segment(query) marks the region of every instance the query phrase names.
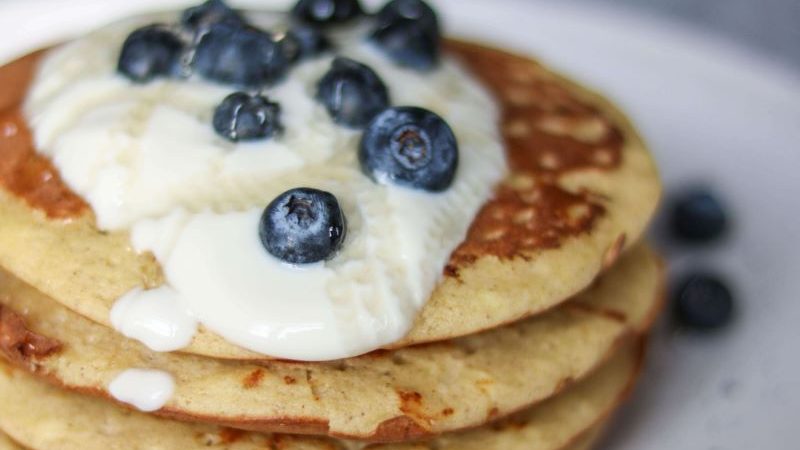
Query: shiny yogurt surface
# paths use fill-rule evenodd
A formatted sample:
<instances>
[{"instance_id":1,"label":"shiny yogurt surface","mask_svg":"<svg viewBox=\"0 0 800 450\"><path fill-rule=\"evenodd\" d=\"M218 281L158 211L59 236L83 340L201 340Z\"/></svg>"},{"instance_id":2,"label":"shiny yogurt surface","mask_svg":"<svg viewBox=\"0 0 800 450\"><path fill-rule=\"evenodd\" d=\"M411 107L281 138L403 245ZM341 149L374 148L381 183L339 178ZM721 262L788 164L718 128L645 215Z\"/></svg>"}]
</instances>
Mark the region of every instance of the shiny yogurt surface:
<instances>
[{"instance_id":1,"label":"shiny yogurt surface","mask_svg":"<svg viewBox=\"0 0 800 450\"><path fill-rule=\"evenodd\" d=\"M116 73L116 63L124 38L137 27L157 21L175 21L174 16L150 17L117 23L51 51L42 63L24 108L40 152L50 157L69 186L93 207L100 230L129 230L134 250L152 253L164 269L166 284L150 291L135 289L118 300L111 313L111 322L121 333L141 341L156 351L175 351L189 345L199 323L236 345L264 355L301 360L329 360L357 355L390 344L406 334L437 283L450 253L465 236L470 222L506 171L494 100L457 62L445 57L436 71L421 73L400 68L365 41L362 26L333 33L337 53L369 65L386 83L393 106L419 106L435 112L447 120L458 140L460 161L455 180L449 189L437 194L375 183L362 173L356 156L361 132L336 125L315 98L316 84L330 66L333 54L307 60L294 67L285 80L262 91L281 105L284 134L274 139L236 144L216 136L210 123L215 106L236 89L193 77L186 80L162 79L137 86ZM259 219L265 206L280 193L295 187L312 187L334 193L348 219L348 234L340 252L328 262L291 267L268 254L258 238ZM287 20L276 13L249 16L254 23L269 27Z\"/></svg>"}]
</instances>

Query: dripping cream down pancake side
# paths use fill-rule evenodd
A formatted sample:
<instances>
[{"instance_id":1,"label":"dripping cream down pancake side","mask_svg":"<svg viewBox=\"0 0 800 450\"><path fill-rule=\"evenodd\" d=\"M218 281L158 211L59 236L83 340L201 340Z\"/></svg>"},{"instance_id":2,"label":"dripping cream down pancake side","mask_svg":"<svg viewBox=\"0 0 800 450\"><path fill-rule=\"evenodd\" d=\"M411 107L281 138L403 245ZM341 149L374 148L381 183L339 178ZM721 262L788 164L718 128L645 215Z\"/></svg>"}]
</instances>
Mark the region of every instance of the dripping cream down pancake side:
<instances>
[{"instance_id":1,"label":"dripping cream down pancake side","mask_svg":"<svg viewBox=\"0 0 800 450\"><path fill-rule=\"evenodd\" d=\"M552 311L514 324L454 340L370 354L329 363L274 361L262 364L248 364L173 353L158 353L66 309L12 277L0 278L0 334L6 359L66 389L111 398L109 386L131 367L159 371L174 376L175 393L155 415L264 431L321 434L374 441L394 441L428 436L483 424L554 396L572 383L589 375L627 340L647 331L660 308L662 267L653 253L645 247L638 247L626 255L589 290Z\"/></svg>"}]
</instances>

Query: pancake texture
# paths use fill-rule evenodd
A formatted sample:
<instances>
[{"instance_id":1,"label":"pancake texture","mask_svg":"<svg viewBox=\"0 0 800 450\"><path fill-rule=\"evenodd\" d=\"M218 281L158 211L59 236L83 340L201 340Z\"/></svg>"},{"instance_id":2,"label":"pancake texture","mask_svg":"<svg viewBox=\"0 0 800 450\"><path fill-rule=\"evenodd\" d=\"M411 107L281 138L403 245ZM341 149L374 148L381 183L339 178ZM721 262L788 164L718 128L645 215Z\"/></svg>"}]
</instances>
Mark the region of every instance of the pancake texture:
<instances>
[{"instance_id":1,"label":"pancake texture","mask_svg":"<svg viewBox=\"0 0 800 450\"><path fill-rule=\"evenodd\" d=\"M331 363L305 363L274 361L257 365L185 355L156 353L74 313L12 277L0 277L0 351L9 360L65 388L108 398L107 386L122 371L131 368L161 369L175 376L177 392L158 414L166 417L219 424L260 431L318 434L382 442L415 439L483 424L486 420L503 417L546 399L593 371L625 340L648 329L661 303L661 264L655 255L642 245L624 257L599 283L576 299L555 310L509 326L450 341L376 353Z\"/></svg>"},{"instance_id":2,"label":"pancake texture","mask_svg":"<svg viewBox=\"0 0 800 450\"><path fill-rule=\"evenodd\" d=\"M590 450L601 439L604 428L603 426L598 426L583 435L572 444L568 446L565 450Z\"/></svg>"},{"instance_id":3,"label":"pancake texture","mask_svg":"<svg viewBox=\"0 0 800 450\"><path fill-rule=\"evenodd\" d=\"M303 436L258 434L201 425L175 422L135 412L128 412L104 401L64 391L35 379L23 371L0 365L0 395L5 401L0 404L0 429L33 450L149 450L221 448L235 450L263 449L302 450L548 450L587 448L598 432L601 425L625 397L636 379L643 354L641 343L633 342L620 351L592 377L577 384L561 395L501 422L462 432L440 436L427 442L381 445Z\"/></svg>"},{"instance_id":4,"label":"pancake texture","mask_svg":"<svg viewBox=\"0 0 800 450\"><path fill-rule=\"evenodd\" d=\"M0 450L24 450L23 448L14 442L4 434L0 432Z\"/></svg>"},{"instance_id":5,"label":"pancake texture","mask_svg":"<svg viewBox=\"0 0 800 450\"><path fill-rule=\"evenodd\" d=\"M460 246L454 251L441 280L406 338L391 348L463 336L502 325L548 310L584 289L625 250L638 240L654 211L660 195L658 173L644 145L629 121L609 101L555 74L529 58L462 42L449 42L447 51L462 60L496 96L503 112L502 129L511 172L479 212ZM96 322L108 326L110 310L117 298L136 287L153 288L165 283L159 266L151 254L137 254L131 249L127 233L98 231L91 209L66 187L49 161L35 153L30 132L20 108L41 54L32 55L0 69L0 130L0 168L0 266L72 310ZM202 328L185 352L221 358L266 359L269 355L258 355L235 346Z\"/></svg>"}]
</instances>

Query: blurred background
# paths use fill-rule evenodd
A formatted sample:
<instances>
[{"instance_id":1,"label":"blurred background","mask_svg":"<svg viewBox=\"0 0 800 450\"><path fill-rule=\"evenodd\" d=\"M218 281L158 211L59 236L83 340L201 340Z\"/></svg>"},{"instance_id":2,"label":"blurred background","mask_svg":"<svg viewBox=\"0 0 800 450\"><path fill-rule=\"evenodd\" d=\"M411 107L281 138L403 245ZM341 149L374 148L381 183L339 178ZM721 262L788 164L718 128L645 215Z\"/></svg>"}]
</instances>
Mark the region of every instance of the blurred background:
<instances>
[{"instance_id":1,"label":"blurred background","mask_svg":"<svg viewBox=\"0 0 800 450\"><path fill-rule=\"evenodd\" d=\"M626 9L663 19L672 19L709 33L721 36L758 52L761 56L791 67L796 72L800 72L800 0L520 0L525 2L560 5L564 6L575 5L608 6ZM44 31L30 29L20 19L32 10L33 5L41 5L37 10L43 15L59 15L65 12L64 8L75 9L75 2L64 0L0 0L0 29L16 29L18 33L38 32ZM142 10L151 9L160 3L175 4L176 0L140 0L125 2L83 0L76 9L108 10L110 16L125 16L128 10ZM274 1L230 0L234 4L276 3ZM368 4L372 4L372 0L363 0ZM52 8L56 4L61 8Z\"/></svg>"},{"instance_id":2,"label":"blurred background","mask_svg":"<svg viewBox=\"0 0 800 450\"><path fill-rule=\"evenodd\" d=\"M644 13L664 16L687 22L694 26L701 27L720 34L763 53L771 59L782 59L784 63L793 65L795 69L800 69L800 0L561 0L563 2L601 4L628 7Z\"/></svg>"}]
</instances>

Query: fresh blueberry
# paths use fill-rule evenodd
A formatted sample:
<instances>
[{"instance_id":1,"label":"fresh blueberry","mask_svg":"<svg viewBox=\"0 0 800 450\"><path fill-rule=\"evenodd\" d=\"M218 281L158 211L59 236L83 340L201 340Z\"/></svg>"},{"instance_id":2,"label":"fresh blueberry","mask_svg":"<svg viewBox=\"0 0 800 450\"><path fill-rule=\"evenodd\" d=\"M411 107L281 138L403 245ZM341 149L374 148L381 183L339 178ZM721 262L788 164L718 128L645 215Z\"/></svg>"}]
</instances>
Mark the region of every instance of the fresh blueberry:
<instances>
[{"instance_id":1,"label":"fresh blueberry","mask_svg":"<svg viewBox=\"0 0 800 450\"><path fill-rule=\"evenodd\" d=\"M707 274L695 274L690 276L680 284L677 294L675 309L676 315L680 323L688 327L700 330L707 330L719 328L727 324L732 319L734 308L732 292L718 277Z\"/></svg>"},{"instance_id":2,"label":"fresh blueberry","mask_svg":"<svg viewBox=\"0 0 800 450\"><path fill-rule=\"evenodd\" d=\"M190 30L197 31L216 23L227 23L233 25L245 25L246 21L238 12L231 8L222 0L209 0L197 6L192 7L184 11L181 18L181 24Z\"/></svg>"},{"instance_id":3,"label":"fresh blueberry","mask_svg":"<svg viewBox=\"0 0 800 450\"><path fill-rule=\"evenodd\" d=\"M318 83L317 88L316 99L324 105L335 122L347 126L355 128L362 128L376 115L389 105L389 98L386 86L375 72L367 66L347 58L337 57L333 62L330 69Z\"/></svg>"},{"instance_id":4,"label":"fresh blueberry","mask_svg":"<svg viewBox=\"0 0 800 450\"><path fill-rule=\"evenodd\" d=\"M347 21L363 14L363 10L358 0L299 0L292 9L292 15L299 20L311 24L320 25L338 23Z\"/></svg>"},{"instance_id":5,"label":"fresh blueberry","mask_svg":"<svg viewBox=\"0 0 800 450\"><path fill-rule=\"evenodd\" d=\"M210 26L200 38L196 48L193 60L194 70L203 77L223 83L249 87L257 87L273 83L284 75L289 65L283 45L275 41L270 34L249 26L241 26L224 23L218 23Z\"/></svg>"},{"instance_id":6,"label":"fresh blueberry","mask_svg":"<svg viewBox=\"0 0 800 450\"><path fill-rule=\"evenodd\" d=\"M213 119L213 125L217 134L231 141L252 140L268 138L281 132L282 128L280 121L280 105L269 101L266 97L259 95L252 95L242 92L237 92L226 97L220 105L216 108Z\"/></svg>"},{"instance_id":7,"label":"fresh blueberry","mask_svg":"<svg viewBox=\"0 0 800 450\"><path fill-rule=\"evenodd\" d=\"M388 182L399 185L435 192L443 191L452 184L458 164L458 144L450 127L443 119L434 113L424 109L415 107L398 107L387 109L373 119L362 136L359 152L359 160L363 172L378 182Z\"/></svg>"},{"instance_id":8,"label":"fresh blueberry","mask_svg":"<svg viewBox=\"0 0 800 450\"><path fill-rule=\"evenodd\" d=\"M295 62L302 59L313 57L333 48L333 46L329 39L318 29L308 25L302 24L295 24L286 33L282 42L286 50L287 57L290 61Z\"/></svg>"},{"instance_id":9,"label":"fresh blueberry","mask_svg":"<svg viewBox=\"0 0 800 450\"><path fill-rule=\"evenodd\" d=\"M179 76L182 72L182 59L186 44L179 35L166 26L162 25L151 25L136 30L127 37L123 45L118 64L118 71L132 81L142 83L161 76Z\"/></svg>"},{"instance_id":10,"label":"fresh blueberry","mask_svg":"<svg viewBox=\"0 0 800 450\"><path fill-rule=\"evenodd\" d=\"M398 64L418 70L428 70L437 65L440 53L441 37L438 19L433 9L426 3L420 0L393 0L381 9L377 15L374 29L371 34L371 40L375 43L391 58Z\"/></svg>"},{"instance_id":11,"label":"fresh blueberry","mask_svg":"<svg viewBox=\"0 0 800 450\"><path fill-rule=\"evenodd\" d=\"M705 190L694 190L683 194L676 199L671 215L671 223L673 234L678 238L687 242L700 243L709 242L718 238L723 235L727 227L727 217L724 209L720 202L709 192Z\"/></svg>"},{"instance_id":12,"label":"fresh blueberry","mask_svg":"<svg viewBox=\"0 0 800 450\"><path fill-rule=\"evenodd\" d=\"M293 264L309 264L332 258L344 241L346 230L346 220L335 196L327 192L310 188L296 188L281 194L267 206L261 218L259 230L260 239L269 253L286 262Z\"/></svg>"}]
</instances>

